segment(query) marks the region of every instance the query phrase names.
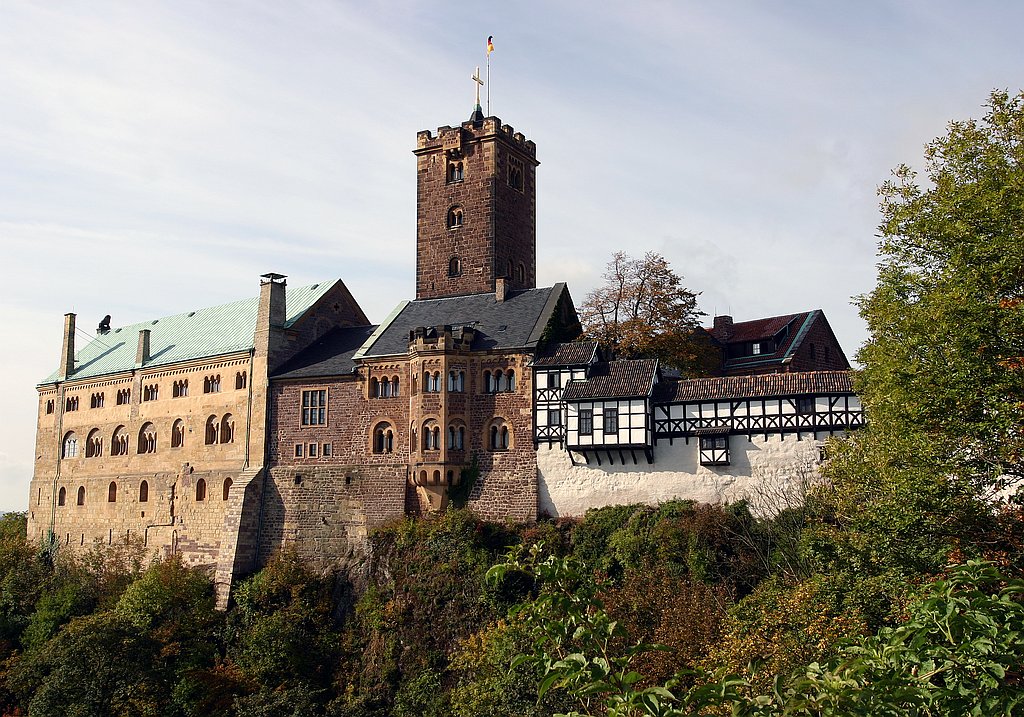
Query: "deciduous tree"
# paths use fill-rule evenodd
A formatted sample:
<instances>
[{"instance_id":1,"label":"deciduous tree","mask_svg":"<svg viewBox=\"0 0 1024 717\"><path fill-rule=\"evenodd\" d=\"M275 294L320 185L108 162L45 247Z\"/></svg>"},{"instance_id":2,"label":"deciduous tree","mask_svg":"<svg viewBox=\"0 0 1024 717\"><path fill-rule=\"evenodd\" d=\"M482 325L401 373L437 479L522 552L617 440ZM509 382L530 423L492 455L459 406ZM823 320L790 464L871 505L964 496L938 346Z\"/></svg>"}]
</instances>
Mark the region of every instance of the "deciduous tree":
<instances>
[{"instance_id":1,"label":"deciduous tree","mask_svg":"<svg viewBox=\"0 0 1024 717\"><path fill-rule=\"evenodd\" d=\"M704 314L697 309L697 294L684 287L681 278L662 255L650 251L639 259L619 251L614 254L603 275L604 283L588 294L580 308L580 319L586 333L626 357L642 357L659 358L665 363L688 374L699 375L717 367L718 355L698 321Z\"/></svg>"}]
</instances>

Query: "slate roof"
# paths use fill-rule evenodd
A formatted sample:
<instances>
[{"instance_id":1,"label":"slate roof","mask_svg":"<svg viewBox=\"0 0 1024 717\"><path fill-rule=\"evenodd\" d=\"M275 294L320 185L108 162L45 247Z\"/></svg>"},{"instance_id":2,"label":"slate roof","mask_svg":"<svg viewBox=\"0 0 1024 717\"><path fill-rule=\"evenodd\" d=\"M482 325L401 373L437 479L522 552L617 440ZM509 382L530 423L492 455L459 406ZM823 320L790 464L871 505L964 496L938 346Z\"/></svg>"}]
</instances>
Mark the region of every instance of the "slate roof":
<instances>
[{"instance_id":1,"label":"slate roof","mask_svg":"<svg viewBox=\"0 0 1024 717\"><path fill-rule=\"evenodd\" d=\"M76 352L75 370L67 380L91 378L134 369L140 329L150 329L150 359L143 365L148 368L253 349L259 300L257 296L249 299L119 327L93 338ZM288 287L286 294L286 329L294 324L306 311L340 281L332 280L303 287ZM58 372L54 371L40 383L52 383L58 381Z\"/></svg>"},{"instance_id":2,"label":"slate roof","mask_svg":"<svg viewBox=\"0 0 1024 717\"><path fill-rule=\"evenodd\" d=\"M598 343L593 341L555 343L546 347L533 362L534 366L542 367L557 366L583 366L588 365L594 361L598 348Z\"/></svg>"},{"instance_id":3,"label":"slate roof","mask_svg":"<svg viewBox=\"0 0 1024 717\"><path fill-rule=\"evenodd\" d=\"M274 371L271 377L275 379L307 378L342 375L352 373L356 365L353 357L356 352L371 335L377 326L369 326L340 328L336 327Z\"/></svg>"},{"instance_id":4,"label":"slate roof","mask_svg":"<svg viewBox=\"0 0 1024 717\"><path fill-rule=\"evenodd\" d=\"M444 298L410 301L402 305L378 328L376 336L370 338L358 353L358 357L401 355L407 353L410 331L418 327L435 327L444 325L473 327L476 333L471 349L475 351L493 349L532 348L536 345L566 285L559 283L552 287L527 290L513 293L499 304L493 292Z\"/></svg>"},{"instance_id":5,"label":"slate roof","mask_svg":"<svg viewBox=\"0 0 1024 717\"><path fill-rule=\"evenodd\" d=\"M853 393L851 374L847 371L815 371L692 379L660 382L655 388L654 402L660 404L751 398L760 398L816 394L838 394Z\"/></svg>"},{"instance_id":6,"label":"slate roof","mask_svg":"<svg viewBox=\"0 0 1024 717\"><path fill-rule=\"evenodd\" d=\"M658 368L658 361L654 359L635 359L596 363L587 379L570 381L563 392L563 400L568 402L584 400L610 398L630 398L645 397L651 394Z\"/></svg>"}]
</instances>

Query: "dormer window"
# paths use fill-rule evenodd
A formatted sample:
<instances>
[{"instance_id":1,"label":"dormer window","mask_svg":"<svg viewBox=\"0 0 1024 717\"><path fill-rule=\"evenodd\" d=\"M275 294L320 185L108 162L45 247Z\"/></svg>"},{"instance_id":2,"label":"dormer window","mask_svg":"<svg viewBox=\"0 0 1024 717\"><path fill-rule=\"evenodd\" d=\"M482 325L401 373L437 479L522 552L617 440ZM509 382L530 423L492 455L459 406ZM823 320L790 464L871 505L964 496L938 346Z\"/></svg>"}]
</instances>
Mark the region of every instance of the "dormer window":
<instances>
[{"instance_id":1,"label":"dormer window","mask_svg":"<svg viewBox=\"0 0 1024 717\"><path fill-rule=\"evenodd\" d=\"M458 206L450 208L447 215L447 227L450 229L455 229L463 226L464 217L462 208Z\"/></svg>"}]
</instances>

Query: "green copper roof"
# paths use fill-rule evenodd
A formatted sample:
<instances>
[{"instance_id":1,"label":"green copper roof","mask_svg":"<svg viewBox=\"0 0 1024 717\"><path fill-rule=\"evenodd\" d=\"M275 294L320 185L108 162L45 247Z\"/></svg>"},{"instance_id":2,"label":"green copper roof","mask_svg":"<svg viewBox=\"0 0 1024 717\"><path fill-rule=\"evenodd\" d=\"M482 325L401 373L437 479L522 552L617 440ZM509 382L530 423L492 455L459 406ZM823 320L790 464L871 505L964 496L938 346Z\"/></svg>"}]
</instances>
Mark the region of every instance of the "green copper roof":
<instances>
[{"instance_id":1,"label":"green copper roof","mask_svg":"<svg viewBox=\"0 0 1024 717\"><path fill-rule=\"evenodd\" d=\"M150 329L150 357L143 367L148 368L253 349L259 296L249 299L111 329L108 333L98 335L76 352L75 371L67 380L76 380L123 372L134 368L140 330ZM286 328L290 327L314 304L336 284L338 279L286 290ZM55 383L59 378L55 370L42 383ZM77 331L76 342L83 332Z\"/></svg>"}]
</instances>

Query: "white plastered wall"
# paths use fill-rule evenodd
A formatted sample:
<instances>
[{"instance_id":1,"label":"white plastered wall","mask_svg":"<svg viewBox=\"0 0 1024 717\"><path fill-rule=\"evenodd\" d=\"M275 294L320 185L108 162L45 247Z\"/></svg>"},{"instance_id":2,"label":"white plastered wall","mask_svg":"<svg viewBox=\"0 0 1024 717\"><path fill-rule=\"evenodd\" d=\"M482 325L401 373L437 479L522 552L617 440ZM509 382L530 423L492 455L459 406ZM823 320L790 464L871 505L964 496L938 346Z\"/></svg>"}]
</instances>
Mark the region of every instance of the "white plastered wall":
<instances>
[{"instance_id":1,"label":"white plastered wall","mask_svg":"<svg viewBox=\"0 0 1024 717\"><path fill-rule=\"evenodd\" d=\"M730 466L700 466L697 439L660 440L654 450L655 462L649 465L641 453L637 454L638 464L634 465L630 454L626 453L627 464L620 464L618 453L614 453L615 465L609 465L604 454L599 467L592 456L589 465L580 465L583 456L576 454L577 466L571 463L569 454L556 446L541 445L537 451L539 514L553 517L582 515L590 508L633 503L655 504L674 499L688 499L706 503L729 503L747 499L755 513L768 514L799 504L808 486L819 480L819 449L825 442L828 434L802 434L800 441L795 434L756 436L749 443L746 436L730 436Z\"/></svg>"}]
</instances>

